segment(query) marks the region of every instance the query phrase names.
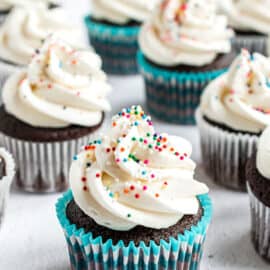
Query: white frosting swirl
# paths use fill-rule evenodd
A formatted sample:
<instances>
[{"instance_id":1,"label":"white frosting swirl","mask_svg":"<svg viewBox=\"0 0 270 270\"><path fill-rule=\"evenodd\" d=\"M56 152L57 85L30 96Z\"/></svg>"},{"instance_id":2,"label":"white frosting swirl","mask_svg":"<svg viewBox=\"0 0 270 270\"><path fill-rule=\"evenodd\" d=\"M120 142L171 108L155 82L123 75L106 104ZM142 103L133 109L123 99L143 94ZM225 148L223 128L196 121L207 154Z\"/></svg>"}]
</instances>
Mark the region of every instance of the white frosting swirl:
<instances>
[{"instance_id":1,"label":"white frosting swirl","mask_svg":"<svg viewBox=\"0 0 270 270\"><path fill-rule=\"evenodd\" d=\"M228 72L215 80L207 87L202 96L200 108L203 114L213 121L223 124L234 129L249 132L253 132L257 133L265 129L266 126L270 125L270 60L262 55L256 53L251 56L247 50L242 50L241 54L235 59Z\"/></svg>"},{"instance_id":2,"label":"white frosting swirl","mask_svg":"<svg viewBox=\"0 0 270 270\"><path fill-rule=\"evenodd\" d=\"M226 17L216 14L216 5L215 0L191 0L187 1L183 0L164 0L158 7L151 20L144 25L140 33L139 38L140 46L143 52L151 61L164 66L173 66L181 64L196 66L201 66L213 62L218 54L226 53L230 52L231 48L230 39L233 35L233 31L227 28L227 21Z\"/></svg>"},{"instance_id":3,"label":"white frosting swirl","mask_svg":"<svg viewBox=\"0 0 270 270\"><path fill-rule=\"evenodd\" d=\"M100 123L102 116L102 111L110 110L110 105L106 97L111 88L106 81L106 76L101 70L101 58L91 51L81 50L75 50L65 43L52 36L46 41L41 49L37 51L29 66L27 71L20 71L9 78L4 87L3 92L3 100L6 111L22 121L36 127L47 127L51 128L68 126L73 124L83 126L92 126Z\"/></svg>"},{"instance_id":4,"label":"white frosting swirl","mask_svg":"<svg viewBox=\"0 0 270 270\"><path fill-rule=\"evenodd\" d=\"M0 29L0 58L18 65L26 65L30 61L35 49L40 47L43 39L45 39L50 33L55 33L60 37L73 45L80 45L82 40L81 37L81 32L79 28L70 23L63 9L62 8L48 9L43 5L31 5L33 6L22 7L18 7L12 10L8 17Z\"/></svg>"},{"instance_id":5,"label":"white frosting swirl","mask_svg":"<svg viewBox=\"0 0 270 270\"><path fill-rule=\"evenodd\" d=\"M206 185L198 182L193 178L195 165L190 158L192 148L189 142L181 138L164 134L156 135L150 117L146 116L140 106L134 106L129 109L123 109L112 121L112 128L102 137L102 141L98 141L85 147L84 151L75 157L70 172L70 181L75 201L82 210L99 224L115 230L128 230L138 225L159 229L168 227L175 224L185 215L197 214L199 207L199 202L196 195L208 193L208 189Z\"/></svg>"},{"instance_id":6,"label":"white frosting swirl","mask_svg":"<svg viewBox=\"0 0 270 270\"><path fill-rule=\"evenodd\" d=\"M148 18L155 6L160 0L114 0L92 0L92 16L98 19L102 20L106 20L113 23L120 24L125 24L132 20L136 21L141 22Z\"/></svg>"},{"instance_id":7,"label":"white frosting swirl","mask_svg":"<svg viewBox=\"0 0 270 270\"><path fill-rule=\"evenodd\" d=\"M49 4L53 3L56 4L59 2L55 0L1 0L0 5L0 11L7 11L11 9L16 6L23 6L36 4L38 2Z\"/></svg>"},{"instance_id":8,"label":"white frosting swirl","mask_svg":"<svg viewBox=\"0 0 270 270\"><path fill-rule=\"evenodd\" d=\"M270 161L270 127L267 127L261 136L258 145L257 157L256 162L258 171L266 178L270 180L270 165L269 167Z\"/></svg>"},{"instance_id":9,"label":"white frosting swirl","mask_svg":"<svg viewBox=\"0 0 270 270\"><path fill-rule=\"evenodd\" d=\"M270 6L270 0L225 0L228 2L227 5L224 5L225 12L228 16L230 25L238 30L247 31L255 31L260 33L267 34L270 32L270 16L269 12Z\"/></svg>"}]
</instances>

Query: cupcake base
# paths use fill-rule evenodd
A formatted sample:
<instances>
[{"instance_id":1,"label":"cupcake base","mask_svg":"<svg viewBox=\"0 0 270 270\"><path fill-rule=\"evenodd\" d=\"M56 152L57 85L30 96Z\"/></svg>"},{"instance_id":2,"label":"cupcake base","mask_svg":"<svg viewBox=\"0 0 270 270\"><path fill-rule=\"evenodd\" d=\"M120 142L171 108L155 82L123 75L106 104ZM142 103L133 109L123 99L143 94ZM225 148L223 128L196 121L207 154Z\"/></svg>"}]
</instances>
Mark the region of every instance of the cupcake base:
<instances>
[{"instance_id":1,"label":"cupcake base","mask_svg":"<svg viewBox=\"0 0 270 270\"><path fill-rule=\"evenodd\" d=\"M122 240L114 244L111 239L104 241L101 236L95 238L91 232L86 233L83 229L78 229L75 225L71 223L66 214L66 209L68 205L73 198L71 191L69 191L59 200L56 206L57 215L60 223L64 231L68 246L71 264L71 268L79 270L86 269L92 270L99 269L122 269L124 270L131 269L135 270L140 269L162 269L195 270L199 269L199 263L202 256L202 252L207 230L212 216L212 204L207 194L199 197L200 202L203 210L203 216L196 226L192 226L190 230L185 230L184 234L179 234L176 238L170 237L169 241L160 240L159 245L153 241L146 245L142 240L137 246L132 240L127 246Z\"/></svg>"},{"instance_id":2,"label":"cupcake base","mask_svg":"<svg viewBox=\"0 0 270 270\"><path fill-rule=\"evenodd\" d=\"M252 32L246 32L236 31L236 36L232 39L232 43L233 47L237 52L241 52L241 49L244 48L248 50L251 53L257 52L263 54L263 55L267 55L267 36L265 35Z\"/></svg>"},{"instance_id":3,"label":"cupcake base","mask_svg":"<svg viewBox=\"0 0 270 270\"><path fill-rule=\"evenodd\" d=\"M196 112L196 120L199 128L200 134L202 158L205 170L210 177L218 184L234 190L246 191L246 183L245 168L248 158L256 151L259 135L254 135L232 132L227 131L208 122L202 115L199 109Z\"/></svg>"},{"instance_id":4,"label":"cupcake base","mask_svg":"<svg viewBox=\"0 0 270 270\"><path fill-rule=\"evenodd\" d=\"M96 139L100 130L103 121L97 126L90 128L85 128L73 127L56 130L57 129L51 129L35 128L23 123L12 116L6 113L2 105L0 109L0 144L4 145L13 155L16 161L17 169L15 179L15 183L18 188L30 192L60 192L68 189L68 174L72 159L75 153L79 152L80 148L86 145L92 140Z\"/></svg>"},{"instance_id":5,"label":"cupcake base","mask_svg":"<svg viewBox=\"0 0 270 270\"><path fill-rule=\"evenodd\" d=\"M183 234L185 230L190 230L192 226L196 226L201 219L203 215L203 210L201 207L197 215L189 215L185 216L176 224L166 229L160 229L160 230L148 228L142 226L138 226L128 231L114 231L99 225L82 211L75 202L73 199L67 206L66 211L66 215L69 221L73 224L79 229L83 228L86 233L91 232L94 238L102 236L103 241L112 240L114 244L118 243L119 241L123 239L124 244L128 245L131 240L138 246L142 240L145 244L149 244L152 240L157 244L159 244L161 240L170 241L170 237L175 237L176 239L179 234Z\"/></svg>"},{"instance_id":6,"label":"cupcake base","mask_svg":"<svg viewBox=\"0 0 270 270\"><path fill-rule=\"evenodd\" d=\"M261 257L268 261L270 264L270 229L269 225L270 221L270 207L267 206L258 199L253 192L251 188L249 183L247 183L247 187L250 200L252 226L251 235L252 241L255 249Z\"/></svg>"},{"instance_id":7,"label":"cupcake base","mask_svg":"<svg viewBox=\"0 0 270 270\"><path fill-rule=\"evenodd\" d=\"M139 30L139 26L135 25L131 25L121 26L111 25L93 20L88 15L85 19L91 45L95 48L95 50L101 57L103 61L103 68L105 72L110 74L117 75L130 75L138 73L138 69L136 59L136 54L138 49L138 45L137 38Z\"/></svg>"},{"instance_id":8,"label":"cupcake base","mask_svg":"<svg viewBox=\"0 0 270 270\"><path fill-rule=\"evenodd\" d=\"M139 65L140 71L144 77L148 110L154 116L164 121L178 124L189 125L195 125L195 116L194 118L195 111L199 104L202 91L208 83L226 71L226 68L230 65L234 55L234 52L230 55L224 56L226 60L219 58L216 60L220 63L221 62L224 64L218 69L214 69L218 66L214 63L211 65L203 67L205 71L199 71L195 68L186 68L181 71L176 68L172 70L157 66L148 61L140 51L137 57Z\"/></svg>"}]
</instances>

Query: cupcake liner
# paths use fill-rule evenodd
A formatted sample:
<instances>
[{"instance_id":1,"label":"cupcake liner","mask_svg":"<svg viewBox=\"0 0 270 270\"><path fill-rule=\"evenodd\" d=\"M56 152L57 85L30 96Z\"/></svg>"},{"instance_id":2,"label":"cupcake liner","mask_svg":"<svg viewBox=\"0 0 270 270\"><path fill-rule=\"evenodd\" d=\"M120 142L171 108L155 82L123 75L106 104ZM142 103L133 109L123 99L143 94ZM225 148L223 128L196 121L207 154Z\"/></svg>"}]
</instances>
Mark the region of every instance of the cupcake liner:
<instances>
[{"instance_id":1,"label":"cupcake liner","mask_svg":"<svg viewBox=\"0 0 270 270\"><path fill-rule=\"evenodd\" d=\"M270 262L270 226L269 228L270 220L270 208L265 205L260 201L257 198L252 191L250 187L249 183L247 183L247 188L250 200L251 213L252 227L251 233L254 246L256 250L259 254L261 256Z\"/></svg>"},{"instance_id":2,"label":"cupcake liner","mask_svg":"<svg viewBox=\"0 0 270 270\"><path fill-rule=\"evenodd\" d=\"M129 26L112 26L106 25L101 23L93 22L88 15L85 19L86 24L90 41L95 50L101 57L103 61L103 68L106 73L118 75L129 75L138 73L138 69L136 59L136 55L138 48L137 35L138 37L139 27Z\"/></svg>"},{"instance_id":3,"label":"cupcake liner","mask_svg":"<svg viewBox=\"0 0 270 270\"><path fill-rule=\"evenodd\" d=\"M0 26L3 24L8 15L8 12L0 12Z\"/></svg>"},{"instance_id":4,"label":"cupcake liner","mask_svg":"<svg viewBox=\"0 0 270 270\"><path fill-rule=\"evenodd\" d=\"M66 207L73 197L72 192L68 191L58 201L56 205L57 216L64 232L67 243L70 258L71 268L75 270L113 269L122 270L130 269L134 270L139 269L164 269L195 270L199 269L199 263L202 256L202 252L207 230L211 220L212 212L212 206L211 201L208 195L203 195L198 197L204 210L203 216L200 222L189 230L186 230L183 235L179 235L177 239L171 237L169 242L161 240L158 246L153 240L148 246L142 241L137 247L132 240L127 247L122 240L115 244L110 240L103 242L102 237L94 238L91 233L85 233L83 229L77 229L75 225L70 223L66 215Z\"/></svg>"},{"instance_id":5,"label":"cupcake liner","mask_svg":"<svg viewBox=\"0 0 270 270\"><path fill-rule=\"evenodd\" d=\"M146 93L147 106L150 114L160 119L168 122L186 125L194 125L195 123L194 113L199 104L202 92L208 83L226 71L226 69L219 70L215 70L208 72L200 72L196 73L192 72L187 73L185 72L174 72L159 68L152 65L147 61L141 52L139 52L137 57L140 71L144 77Z\"/></svg>"},{"instance_id":6,"label":"cupcake liner","mask_svg":"<svg viewBox=\"0 0 270 270\"><path fill-rule=\"evenodd\" d=\"M196 112L196 119L200 133L201 146L202 158L206 172L210 175L216 183L232 189L246 191L246 186L245 167L248 159L256 150L259 137L255 135L251 135L238 133L238 134L226 131L218 127L212 125L203 119L202 115L199 109Z\"/></svg>"},{"instance_id":7,"label":"cupcake liner","mask_svg":"<svg viewBox=\"0 0 270 270\"><path fill-rule=\"evenodd\" d=\"M236 37L232 39L232 45L236 52L241 52L242 47L243 48L247 49L250 53L256 52L260 53L264 55L267 55L267 37L265 36L245 36L237 35Z\"/></svg>"},{"instance_id":8,"label":"cupcake liner","mask_svg":"<svg viewBox=\"0 0 270 270\"><path fill-rule=\"evenodd\" d=\"M17 170L15 178L15 183L18 188L30 192L59 192L68 189L68 178L69 168L71 164L72 158L80 149L82 146L86 145L97 137L98 133L97 131L78 139L56 142L34 142L21 140L10 137L0 132L0 144L4 145L13 155L16 161L17 166Z\"/></svg>"},{"instance_id":9,"label":"cupcake liner","mask_svg":"<svg viewBox=\"0 0 270 270\"><path fill-rule=\"evenodd\" d=\"M4 159L6 164L5 163L6 169L6 176L5 176L1 179L0 180L0 225L2 224L2 220L3 220L7 202L8 200L10 187L15 173L15 165L14 161L12 157L4 148L0 148L0 157L1 155Z\"/></svg>"},{"instance_id":10,"label":"cupcake liner","mask_svg":"<svg viewBox=\"0 0 270 270\"><path fill-rule=\"evenodd\" d=\"M4 85L6 81L9 77L9 76L18 71L21 70L22 67L21 67L14 65L10 64L0 60L0 106L2 103L2 90Z\"/></svg>"}]
</instances>

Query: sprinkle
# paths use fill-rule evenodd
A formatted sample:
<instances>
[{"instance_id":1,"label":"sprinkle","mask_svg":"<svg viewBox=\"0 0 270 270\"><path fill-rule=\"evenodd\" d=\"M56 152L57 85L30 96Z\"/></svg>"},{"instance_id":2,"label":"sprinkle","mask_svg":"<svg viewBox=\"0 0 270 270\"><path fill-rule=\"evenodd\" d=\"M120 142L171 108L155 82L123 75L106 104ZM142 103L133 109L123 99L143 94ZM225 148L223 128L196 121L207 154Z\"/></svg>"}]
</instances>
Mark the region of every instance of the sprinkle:
<instances>
[{"instance_id":1,"label":"sprinkle","mask_svg":"<svg viewBox=\"0 0 270 270\"><path fill-rule=\"evenodd\" d=\"M122 191L126 194L130 193L128 192L130 191L126 188Z\"/></svg>"},{"instance_id":2,"label":"sprinkle","mask_svg":"<svg viewBox=\"0 0 270 270\"><path fill-rule=\"evenodd\" d=\"M135 196L136 199L139 199L140 198L140 194L136 193Z\"/></svg>"},{"instance_id":3,"label":"sprinkle","mask_svg":"<svg viewBox=\"0 0 270 270\"><path fill-rule=\"evenodd\" d=\"M83 188L84 191L87 191L88 189L85 185Z\"/></svg>"},{"instance_id":4,"label":"sprinkle","mask_svg":"<svg viewBox=\"0 0 270 270\"><path fill-rule=\"evenodd\" d=\"M85 182L87 181L86 177L82 177L81 179L84 183Z\"/></svg>"},{"instance_id":5,"label":"sprinkle","mask_svg":"<svg viewBox=\"0 0 270 270\"><path fill-rule=\"evenodd\" d=\"M117 123L116 125L116 122L113 122L112 125L114 127L116 127Z\"/></svg>"},{"instance_id":6,"label":"sprinkle","mask_svg":"<svg viewBox=\"0 0 270 270\"><path fill-rule=\"evenodd\" d=\"M96 178L99 178L101 176L98 172L96 175Z\"/></svg>"},{"instance_id":7,"label":"sprinkle","mask_svg":"<svg viewBox=\"0 0 270 270\"><path fill-rule=\"evenodd\" d=\"M146 191L147 190L147 186L143 186L143 190Z\"/></svg>"},{"instance_id":8,"label":"sprinkle","mask_svg":"<svg viewBox=\"0 0 270 270\"><path fill-rule=\"evenodd\" d=\"M52 84L48 84L47 88L48 87L50 90L52 88Z\"/></svg>"},{"instance_id":9,"label":"sprinkle","mask_svg":"<svg viewBox=\"0 0 270 270\"><path fill-rule=\"evenodd\" d=\"M142 175L146 175L148 173L146 171L142 171Z\"/></svg>"},{"instance_id":10,"label":"sprinkle","mask_svg":"<svg viewBox=\"0 0 270 270\"><path fill-rule=\"evenodd\" d=\"M109 148L107 148L106 151L108 153L110 153L111 149Z\"/></svg>"},{"instance_id":11,"label":"sprinkle","mask_svg":"<svg viewBox=\"0 0 270 270\"><path fill-rule=\"evenodd\" d=\"M123 148L122 146L120 149L121 152L124 152L125 150L124 146Z\"/></svg>"},{"instance_id":12,"label":"sprinkle","mask_svg":"<svg viewBox=\"0 0 270 270\"><path fill-rule=\"evenodd\" d=\"M174 155L179 156L179 153L177 152L174 153L176 154Z\"/></svg>"},{"instance_id":13,"label":"sprinkle","mask_svg":"<svg viewBox=\"0 0 270 270\"><path fill-rule=\"evenodd\" d=\"M132 141L136 141L136 138L134 137L132 137Z\"/></svg>"},{"instance_id":14,"label":"sprinkle","mask_svg":"<svg viewBox=\"0 0 270 270\"><path fill-rule=\"evenodd\" d=\"M130 190L133 190L131 191L135 190L135 186L133 185L131 185L130 188Z\"/></svg>"},{"instance_id":15,"label":"sprinkle","mask_svg":"<svg viewBox=\"0 0 270 270\"><path fill-rule=\"evenodd\" d=\"M149 175L152 177L150 178L155 178L155 175L153 174Z\"/></svg>"},{"instance_id":16,"label":"sprinkle","mask_svg":"<svg viewBox=\"0 0 270 270\"><path fill-rule=\"evenodd\" d=\"M78 158L75 154L75 156L73 156L73 160L78 160Z\"/></svg>"},{"instance_id":17,"label":"sprinkle","mask_svg":"<svg viewBox=\"0 0 270 270\"><path fill-rule=\"evenodd\" d=\"M180 156L180 160L184 160L184 156Z\"/></svg>"},{"instance_id":18,"label":"sprinkle","mask_svg":"<svg viewBox=\"0 0 270 270\"><path fill-rule=\"evenodd\" d=\"M74 61L73 59L71 63L74 65L78 64L77 63L77 60L74 59Z\"/></svg>"},{"instance_id":19,"label":"sprinkle","mask_svg":"<svg viewBox=\"0 0 270 270\"><path fill-rule=\"evenodd\" d=\"M170 149L171 152L174 152L174 148L172 146Z\"/></svg>"},{"instance_id":20,"label":"sprinkle","mask_svg":"<svg viewBox=\"0 0 270 270\"><path fill-rule=\"evenodd\" d=\"M127 213L127 217L130 218L131 216L130 212L128 215Z\"/></svg>"},{"instance_id":21,"label":"sprinkle","mask_svg":"<svg viewBox=\"0 0 270 270\"><path fill-rule=\"evenodd\" d=\"M115 160L118 164L120 161L120 159L118 158Z\"/></svg>"},{"instance_id":22,"label":"sprinkle","mask_svg":"<svg viewBox=\"0 0 270 270\"><path fill-rule=\"evenodd\" d=\"M156 199L157 198L160 196L157 192L155 195Z\"/></svg>"},{"instance_id":23,"label":"sprinkle","mask_svg":"<svg viewBox=\"0 0 270 270\"><path fill-rule=\"evenodd\" d=\"M124 157L123 162L127 162L128 160L129 159L125 158Z\"/></svg>"},{"instance_id":24,"label":"sprinkle","mask_svg":"<svg viewBox=\"0 0 270 270\"><path fill-rule=\"evenodd\" d=\"M87 163L86 164L87 167L91 167L91 163L89 162Z\"/></svg>"},{"instance_id":25,"label":"sprinkle","mask_svg":"<svg viewBox=\"0 0 270 270\"><path fill-rule=\"evenodd\" d=\"M149 160L144 160L144 164L147 165L149 164Z\"/></svg>"}]
</instances>

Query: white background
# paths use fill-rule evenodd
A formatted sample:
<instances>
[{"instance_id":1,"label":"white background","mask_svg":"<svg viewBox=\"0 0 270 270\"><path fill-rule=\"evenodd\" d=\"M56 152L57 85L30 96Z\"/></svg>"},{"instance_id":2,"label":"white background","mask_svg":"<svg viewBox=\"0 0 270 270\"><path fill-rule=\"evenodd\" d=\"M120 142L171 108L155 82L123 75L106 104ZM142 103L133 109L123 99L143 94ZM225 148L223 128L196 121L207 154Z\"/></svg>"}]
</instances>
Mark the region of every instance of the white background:
<instances>
[{"instance_id":1,"label":"white background","mask_svg":"<svg viewBox=\"0 0 270 270\"><path fill-rule=\"evenodd\" d=\"M0 231L0 270L41 270L45 269L60 270L69 269L69 262L65 239L55 215L54 205L57 199L61 194L43 195L35 195L12 190L10 201L5 221ZM214 208L214 218L208 234L204 255L201 267L202 270L219 270L228 269L233 270L270 269L270 267L254 252L250 239L250 223L248 198L246 194L226 190L211 183L204 174L201 165L198 130L194 127L184 127L162 123L153 119L157 130L185 137L193 143L193 159L198 163L197 174L197 179L207 182L211 189L210 194L213 200ZM114 90L111 99L113 109L108 118L122 108L135 104L140 104L144 106L144 95L142 79L138 76L124 78L114 77L109 78ZM82 18L90 9L88 0L62 0L72 19L82 24Z\"/></svg>"}]
</instances>

